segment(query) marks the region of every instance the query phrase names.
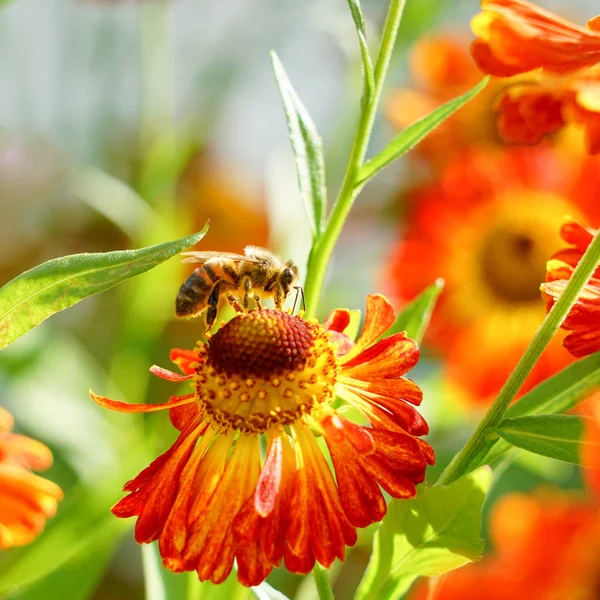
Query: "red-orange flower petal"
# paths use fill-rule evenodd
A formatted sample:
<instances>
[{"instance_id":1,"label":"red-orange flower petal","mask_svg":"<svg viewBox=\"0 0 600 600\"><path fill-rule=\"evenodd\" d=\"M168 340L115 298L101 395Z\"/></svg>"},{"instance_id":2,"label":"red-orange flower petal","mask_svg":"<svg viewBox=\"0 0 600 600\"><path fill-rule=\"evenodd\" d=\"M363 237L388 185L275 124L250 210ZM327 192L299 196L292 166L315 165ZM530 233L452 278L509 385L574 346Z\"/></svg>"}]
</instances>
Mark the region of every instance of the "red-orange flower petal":
<instances>
[{"instance_id":1,"label":"red-orange flower petal","mask_svg":"<svg viewBox=\"0 0 600 600\"><path fill-rule=\"evenodd\" d=\"M478 38L473 44L471 50L473 58L483 72L500 77L506 77L540 68L552 73L565 73L592 66L600 61L600 34L594 24L594 19L590 21L591 27L585 28L569 22L525 0L481 0L482 12L475 16L470 25Z\"/></svg>"},{"instance_id":2,"label":"red-orange flower petal","mask_svg":"<svg viewBox=\"0 0 600 600\"><path fill-rule=\"evenodd\" d=\"M564 347L574 356L579 358L600 350L600 269L598 269L583 289L575 304L561 326L568 333L563 342ZM574 246L558 252L548 263L547 281L541 287L543 294L547 301L548 311L565 288L576 266L592 239L595 232L585 228L574 220L569 220L561 229L561 234L566 243Z\"/></svg>"},{"instance_id":3,"label":"red-orange flower petal","mask_svg":"<svg viewBox=\"0 0 600 600\"><path fill-rule=\"evenodd\" d=\"M507 142L532 145L538 143L543 137L557 132L566 124L562 113L563 97L557 97L555 92L549 90L538 84L521 84L512 86L505 91L498 105L498 131L501 137Z\"/></svg>"}]
</instances>

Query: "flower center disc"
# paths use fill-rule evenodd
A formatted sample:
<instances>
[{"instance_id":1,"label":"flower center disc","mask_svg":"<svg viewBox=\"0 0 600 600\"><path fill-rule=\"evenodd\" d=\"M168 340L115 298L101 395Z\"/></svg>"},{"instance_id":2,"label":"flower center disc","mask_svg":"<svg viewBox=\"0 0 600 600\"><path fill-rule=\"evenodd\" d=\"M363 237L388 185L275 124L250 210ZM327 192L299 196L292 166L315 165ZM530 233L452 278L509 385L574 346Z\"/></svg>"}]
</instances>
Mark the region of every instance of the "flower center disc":
<instances>
[{"instance_id":1,"label":"flower center disc","mask_svg":"<svg viewBox=\"0 0 600 600\"><path fill-rule=\"evenodd\" d=\"M206 421L221 429L232 429L249 433L262 433L274 425L289 425L311 412L316 406L333 398L338 368L334 347L321 327L315 322L309 322L281 311L266 309L236 316L211 337L208 343L200 345L196 352L203 358L196 372L196 399Z\"/></svg>"},{"instance_id":2,"label":"flower center disc","mask_svg":"<svg viewBox=\"0 0 600 600\"><path fill-rule=\"evenodd\" d=\"M230 376L238 374L243 377L252 377L265 380L289 371L302 370L310 354L310 350L314 343L313 336L314 327L303 320L283 312L268 309L260 311L255 311L239 316L226 324L209 340L208 359L217 373L224 373Z\"/></svg>"}]
</instances>

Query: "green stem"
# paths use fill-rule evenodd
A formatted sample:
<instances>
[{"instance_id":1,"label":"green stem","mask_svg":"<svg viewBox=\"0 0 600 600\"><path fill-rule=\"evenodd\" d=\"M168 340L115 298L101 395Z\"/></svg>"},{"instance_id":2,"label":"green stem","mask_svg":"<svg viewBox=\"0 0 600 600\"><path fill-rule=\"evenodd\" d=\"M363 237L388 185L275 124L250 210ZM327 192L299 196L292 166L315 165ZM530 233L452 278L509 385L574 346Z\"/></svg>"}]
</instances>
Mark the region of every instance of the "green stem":
<instances>
[{"instance_id":1,"label":"green stem","mask_svg":"<svg viewBox=\"0 0 600 600\"><path fill-rule=\"evenodd\" d=\"M188 579L187 584L186 600L201 600L202 594L202 584L199 579L198 575L196 571L192 571L187 574Z\"/></svg>"},{"instance_id":2,"label":"green stem","mask_svg":"<svg viewBox=\"0 0 600 600\"><path fill-rule=\"evenodd\" d=\"M334 595L326 570L321 567L317 562L312 571L318 594L319 600L334 600Z\"/></svg>"},{"instance_id":3,"label":"green stem","mask_svg":"<svg viewBox=\"0 0 600 600\"><path fill-rule=\"evenodd\" d=\"M594 238L579 263L565 289L550 311L525 352L501 390L498 396L472 435L439 477L435 485L446 485L457 479L468 471L472 462L486 445L486 437L500 421L504 414L548 344L557 331L600 262L600 231Z\"/></svg>"},{"instance_id":4,"label":"green stem","mask_svg":"<svg viewBox=\"0 0 600 600\"><path fill-rule=\"evenodd\" d=\"M344 178L338 198L335 203L323 234L318 238L312 248L308 263L307 276L305 284L305 297L307 309L307 318L311 318L315 315L328 264L333 250L354 201L364 184L357 184L359 171L363 164L374 122L381 93L395 43L406 0L391 0L382 34L381 42L374 70L375 85L373 95L369 100L364 93L359 119Z\"/></svg>"}]
</instances>

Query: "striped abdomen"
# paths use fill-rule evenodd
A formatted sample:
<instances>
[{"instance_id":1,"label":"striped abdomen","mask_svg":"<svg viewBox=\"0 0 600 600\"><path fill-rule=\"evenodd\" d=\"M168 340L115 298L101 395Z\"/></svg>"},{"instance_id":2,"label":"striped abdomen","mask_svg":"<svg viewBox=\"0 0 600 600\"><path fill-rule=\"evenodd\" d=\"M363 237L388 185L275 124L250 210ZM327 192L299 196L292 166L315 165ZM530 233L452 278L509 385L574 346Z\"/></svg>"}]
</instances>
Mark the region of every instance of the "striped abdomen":
<instances>
[{"instance_id":1,"label":"striped abdomen","mask_svg":"<svg viewBox=\"0 0 600 600\"><path fill-rule=\"evenodd\" d=\"M234 268L229 264L225 264L221 259L211 259L201 267L194 270L183 284L180 289L176 299L176 306L175 310L178 317L192 317L204 310L207 306L210 295L217 282L224 281L233 286L236 286L237 274Z\"/></svg>"}]
</instances>

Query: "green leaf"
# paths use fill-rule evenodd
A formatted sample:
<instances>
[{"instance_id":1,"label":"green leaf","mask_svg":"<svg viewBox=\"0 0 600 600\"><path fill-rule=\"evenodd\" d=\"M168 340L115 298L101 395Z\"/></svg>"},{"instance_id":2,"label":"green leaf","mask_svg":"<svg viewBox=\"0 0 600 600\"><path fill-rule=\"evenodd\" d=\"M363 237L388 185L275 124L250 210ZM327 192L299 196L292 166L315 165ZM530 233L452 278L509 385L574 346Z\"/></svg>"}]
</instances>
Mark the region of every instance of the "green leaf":
<instances>
[{"instance_id":1,"label":"green leaf","mask_svg":"<svg viewBox=\"0 0 600 600\"><path fill-rule=\"evenodd\" d=\"M347 0L356 29L361 53L364 73L364 82L365 86L364 93L364 101L369 103L373 96L375 85L374 78L373 67L366 39L365 24L359 0Z\"/></svg>"},{"instance_id":2,"label":"green leaf","mask_svg":"<svg viewBox=\"0 0 600 600\"><path fill-rule=\"evenodd\" d=\"M561 414L571 409L584 399L589 392L597 388L600 384L600 353L595 353L568 366L556 374L542 382L509 407L505 414L505 418L514 418L529 415L552 414ZM471 466L473 468L486 464L492 463L513 447L510 443L501 438L488 443L485 449Z\"/></svg>"},{"instance_id":3,"label":"green leaf","mask_svg":"<svg viewBox=\"0 0 600 600\"><path fill-rule=\"evenodd\" d=\"M394 138L387 147L363 165L358 173L357 185L362 185L377 174L383 168L410 150L417 144L429 133L484 89L490 78L486 77L468 92L444 104L425 117L412 124Z\"/></svg>"},{"instance_id":4,"label":"green leaf","mask_svg":"<svg viewBox=\"0 0 600 600\"><path fill-rule=\"evenodd\" d=\"M432 313L438 298L443 290L444 286L444 279L439 278L421 293L407 305L397 317L391 328L385 335L390 335L402 331L406 331L409 337L420 343L429 324Z\"/></svg>"},{"instance_id":5,"label":"green leaf","mask_svg":"<svg viewBox=\"0 0 600 600\"><path fill-rule=\"evenodd\" d=\"M151 269L178 253L191 247L203 238L208 228L206 224L202 231L181 239L136 250L79 254L50 260L18 276L0 289L0 350L36 326L55 313L71 306L86 297L106 290L128 279Z\"/></svg>"},{"instance_id":6,"label":"green leaf","mask_svg":"<svg viewBox=\"0 0 600 600\"><path fill-rule=\"evenodd\" d=\"M356 595L356 600L365 600L375 598L398 598L407 591L416 578L422 576L438 576L479 558L483 550L483 542L481 538L481 509L491 482L491 472L484 467L461 478L449 485L429 488L420 486L416 497L410 500L392 501L375 537L374 551Z\"/></svg>"},{"instance_id":7,"label":"green leaf","mask_svg":"<svg viewBox=\"0 0 600 600\"><path fill-rule=\"evenodd\" d=\"M523 417L503 419L495 429L496 433L516 447L544 456L580 465L579 449L582 436L588 417L572 415L533 415Z\"/></svg>"},{"instance_id":8,"label":"green leaf","mask_svg":"<svg viewBox=\"0 0 600 600\"><path fill-rule=\"evenodd\" d=\"M304 206L308 216L312 231L313 237L320 235L324 226L326 203L325 171L322 141L311 118L294 90L284 69L275 52L271 52L272 67L282 100L287 123L289 136L295 158L299 187Z\"/></svg>"}]
</instances>

